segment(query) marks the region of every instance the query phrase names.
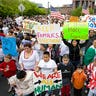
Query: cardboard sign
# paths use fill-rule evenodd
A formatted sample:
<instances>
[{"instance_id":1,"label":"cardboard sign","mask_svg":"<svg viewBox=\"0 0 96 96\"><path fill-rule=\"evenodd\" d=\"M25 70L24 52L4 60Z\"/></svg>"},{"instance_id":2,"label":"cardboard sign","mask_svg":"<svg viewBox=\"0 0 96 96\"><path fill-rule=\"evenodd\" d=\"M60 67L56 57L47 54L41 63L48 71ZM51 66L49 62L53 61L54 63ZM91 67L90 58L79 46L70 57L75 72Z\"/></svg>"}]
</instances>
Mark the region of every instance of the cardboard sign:
<instances>
[{"instance_id":1,"label":"cardboard sign","mask_svg":"<svg viewBox=\"0 0 96 96\"><path fill-rule=\"evenodd\" d=\"M75 16L71 16L70 18L70 22L79 22L79 18Z\"/></svg>"},{"instance_id":2,"label":"cardboard sign","mask_svg":"<svg viewBox=\"0 0 96 96\"><path fill-rule=\"evenodd\" d=\"M87 17L87 21L88 23L89 29L96 29L96 15L91 15Z\"/></svg>"},{"instance_id":3,"label":"cardboard sign","mask_svg":"<svg viewBox=\"0 0 96 96\"><path fill-rule=\"evenodd\" d=\"M50 24L46 25L39 25L35 26L35 31L37 34L37 39L40 44L60 44L61 40L60 29L60 25L58 24Z\"/></svg>"},{"instance_id":4,"label":"cardboard sign","mask_svg":"<svg viewBox=\"0 0 96 96\"><path fill-rule=\"evenodd\" d=\"M45 91L49 91L57 89L61 89L62 85L62 78L61 71L56 72L58 73L52 73L47 75L47 77L44 73L38 72L40 73L34 72L33 76L34 80L33 78L34 86L34 92L35 96Z\"/></svg>"},{"instance_id":5,"label":"cardboard sign","mask_svg":"<svg viewBox=\"0 0 96 96\"><path fill-rule=\"evenodd\" d=\"M88 23L86 22L66 22L67 23L64 23L63 31L64 35L65 40L66 39L70 39L68 40L73 39L80 40L84 40L88 39L88 31L89 31L88 27Z\"/></svg>"},{"instance_id":6,"label":"cardboard sign","mask_svg":"<svg viewBox=\"0 0 96 96\"><path fill-rule=\"evenodd\" d=\"M33 29L34 31L34 26L39 24L40 26L40 23L38 22L26 19L23 21L23 29L29 31L30 33Z\"/></svg>"},{"instance_id":7,"label":"cardboard sign","mask_svg":"<svg viewBox=\"0 0 96 96\"><path fill-rule=\"evenodd\" d=\"M1 38L2 44L2 48L5 55L9 54L13 56L17 56L18 54L17 50L16 49L16 38L12 37L3 37Z\"/></svg>"}]
</instances>

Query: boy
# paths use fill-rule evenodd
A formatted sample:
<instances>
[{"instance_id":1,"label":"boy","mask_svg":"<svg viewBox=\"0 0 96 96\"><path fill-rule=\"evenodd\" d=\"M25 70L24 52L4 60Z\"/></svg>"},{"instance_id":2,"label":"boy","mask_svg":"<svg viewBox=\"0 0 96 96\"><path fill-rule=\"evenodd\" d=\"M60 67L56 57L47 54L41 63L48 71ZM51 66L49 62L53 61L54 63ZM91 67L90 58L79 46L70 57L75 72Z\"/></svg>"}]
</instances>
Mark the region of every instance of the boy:
<instances>
[{"instance_id":1,"label":"boy","mask_svg":"<svg viewBox=\"0 0 96 96\"><path fill-rule=\"evenodd\" d=\"M65 54L62 59L62 61L58 66L58 70L61 70L62 74L62 79L63 87L61 89L61 96L66 96L64 95L69 96L70 96L70 91L71 77L74 70L74 68L72 64L71 63L70 61L69 63L69 55Z\"/></svg>"},{"instance_id":2,"label":"boy","mask_svg":"<svg viewBox=\"0 0 96 96\"><path fill-rule=\"evenodd\" d=\"M43 59L42 60L41 59L36 69L37 72L40 71L45 74L48 75L49 73L52 73L52 72L57 72L57 66L54 60L51 59L50 54L48 51L46 51L43 53ZM43 92L41 96L45 96L46 92ZM49 94L50 94L50 93ZM50 95L49 96L50 96Z\"/></svg>"},{"instance_id":3,"label":"boy","mask_svg":"<svg viewBox=\"0 0 96 96\"><path fill-rule=\"evenodd\" d=\"M18 71L16 75L9 78L9 82L11 86L13 86L15 90L15 94L17 94L14 96L34 96L33 90L34 92L34 88L33 85L34 87L33 82L33 72L31 71L26 71L26 72L22 70L20 71Z\"/></svg>"},{"instance_id":4,"label":"boy","mask_svg":"<svg viewBox=\"0 0 96 96\"><path fill-rule=\"evenodd\" d=\"M78 65L76 71L73 73L71 82L73 83L74 91L74 96L82 96L81 91L82 93L82 89L84 85L84 81L85 82L87 78L86 74L85 74L83 69L82 66Z\"/></svg>"},{"instance_id":5,"label":"boy","mask_svg":"<svg viewBox=\"0 0 96 96\"><path fill-rule=\"evenodd\" d=\"M12 60L12 58L10 54L6 55L4 57L4 63L3 61L0 65L0 70L6 78L8 78L16 74L16 65L14 60Z\"/></svg>"}]
</instances>

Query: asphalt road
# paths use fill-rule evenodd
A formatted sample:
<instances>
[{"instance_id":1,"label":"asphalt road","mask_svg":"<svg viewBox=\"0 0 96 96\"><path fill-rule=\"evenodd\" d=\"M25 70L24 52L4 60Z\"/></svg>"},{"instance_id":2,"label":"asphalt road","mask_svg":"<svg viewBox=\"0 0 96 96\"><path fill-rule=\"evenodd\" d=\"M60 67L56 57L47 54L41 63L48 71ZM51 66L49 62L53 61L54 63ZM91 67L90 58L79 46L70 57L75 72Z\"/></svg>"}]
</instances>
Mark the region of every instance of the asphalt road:
<instances>
[{"instance_id":1,"label":"asphalt road","mask_svg":"<svg viewBox=\"0 0 96 96\"><path fill-rule=\"evenodd\" d=\"M9 87L8 82L6 78L0 76L0 96L9 96L8 93L8 91Z\"/></svg>"}]
</instances>

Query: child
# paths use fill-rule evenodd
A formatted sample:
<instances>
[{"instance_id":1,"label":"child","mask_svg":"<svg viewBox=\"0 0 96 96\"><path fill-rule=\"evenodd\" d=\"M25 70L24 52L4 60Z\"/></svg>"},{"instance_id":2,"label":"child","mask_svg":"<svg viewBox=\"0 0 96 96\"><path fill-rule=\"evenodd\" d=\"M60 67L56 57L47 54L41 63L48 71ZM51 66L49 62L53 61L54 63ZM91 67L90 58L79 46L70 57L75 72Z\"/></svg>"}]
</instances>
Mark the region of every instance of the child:
<instances>
[{"instance_id":1,"label":"child","mask_svg":"<svg viewBox=\"0 0 96 96\"><path fill-rule=\"evenodd\" d=\"M17 74L9 78L9 81L10 85L14 87L16 95L14 96L34 96L33 90L34 92L33 78L33 72L31 71L26 71L20 70L22 71L18 71Z\"/></svg>"},{"instance_id":2,"label":"child","mask_svg":"<svg viewBox=\"0 0 96 96\"><path fill-rule=\"evenodd\" d=\"M54 60L51 59L50 54L48 51L45 51L43 54L43 59L41 60L40 61L36 69L37 73L40 69L41 72L47 75L50 73L55 72L57 72L57 66ZM45 96L46 92L43 92L42 95L39 96ZM59 93L59 92L58 91L58 93ZM50 93L49 92L49 94L50 94ZM49 95L48 94L48 96L49 96Z\"/></svg>"},{"instance_id":3,"label":"child","mask_svg":"<svg viewBox=\"0 0 96 96\"><path fill-rule=\"evenodd\" d=\"M3 61L0 65L0 70L6 78L8 78L16 74L16 65L14 60L12 60L12 58L10 54L6 55L4 57L4 63Z\"/></svg>"},{"instance_id":4,"label":"child","mask_svg":"<svg viewBox=\"0 0 96 96\"><path fill-rule=\"evenodd\" d=\"M61 70L62 74L62 78L63 86L61 90L61 96L66 96L64 95L69 96L70 96L70 91L71 77L74 70L74 68L72 64L71 63L70 61L69 63L69 55L65 54L62 59L62 61L58 66L58 70Z\"/></svg>"},{"instance_id":5,"label":"child","mask_svg":"<svg viewBox=\"0 0 96 96\"><path fill-rule=\"evenodd\" d=\"M83 69L82 66L78 65L76 70L73 74L72 77L72 81L74 89L74 96L82 96L81 92L84 85L84 81L85 82L87 78L86 74L85 74Z\"/></svg>"}]
</instances>

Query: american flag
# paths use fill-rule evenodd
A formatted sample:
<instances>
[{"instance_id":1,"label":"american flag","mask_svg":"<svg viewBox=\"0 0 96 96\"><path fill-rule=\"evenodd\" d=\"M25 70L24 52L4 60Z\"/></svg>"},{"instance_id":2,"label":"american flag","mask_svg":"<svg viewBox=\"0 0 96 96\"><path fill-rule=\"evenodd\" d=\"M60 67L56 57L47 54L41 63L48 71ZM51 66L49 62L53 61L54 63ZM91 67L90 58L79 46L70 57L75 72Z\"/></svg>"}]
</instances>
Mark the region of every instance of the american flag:
<instances>
[{"instance_id":1,"label":"american flag","mask_svg":"<svg viewBox=\"0 0 96 96\"><path fill-rule=\"evenodd\" d=\"M50 16L58 19L64 19L64 18L59 11L58 11L52 6L50 6L50 12L51 10Z\"/></svg>"},{"instance_id":2,"label":"american flag","mask_svg":"<svg viewBox=\"0 0 96 96\"><path fill-rule=\"evenodd\" d=\"M82 13L85 13L83 14L88 15L89 14L89 10L86 5L86 2L84 2L82 9Z\"/></svg>"}]
</instances>

